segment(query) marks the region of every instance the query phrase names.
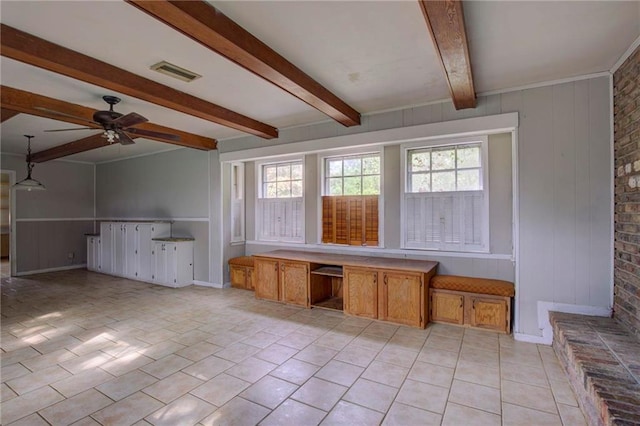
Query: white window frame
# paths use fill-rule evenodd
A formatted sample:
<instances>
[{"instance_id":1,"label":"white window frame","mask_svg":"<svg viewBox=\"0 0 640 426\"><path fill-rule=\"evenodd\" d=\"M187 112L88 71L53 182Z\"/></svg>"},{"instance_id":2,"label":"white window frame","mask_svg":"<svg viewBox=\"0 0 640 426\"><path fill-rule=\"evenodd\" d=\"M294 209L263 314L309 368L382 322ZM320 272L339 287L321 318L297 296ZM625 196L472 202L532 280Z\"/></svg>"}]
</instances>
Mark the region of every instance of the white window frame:
<instances>
[{"instance_id":1,"label":"white window frame","mask_svg":"<svg viewBox=\"0 0 640 426\"><path fill-rule=\"evenodd\" d=\"M244 163L238 162L230 163L230 171L231 175L230 179L231 221L231 242L234 243L245 242L245 195L244 176L245 170ZM238 234L235 229L239 227Z\"/></svg>"},{"instance_id":2,"label":"white window frame","mask_svg":"<svg viewBox=\"0 0 640 426\"><path fill-rule=\"evenodd\" d=\"M401 189L402 193L401 200L401 249L443 252L490 253L490 221L489 214L490 210L489 189L488 139L488 135L480 135L461 138L455 138L439 139L409 143L401 145ZM408 165L408 155L411 150L424 149L480 143L481 150L482 186L483 198L481 231L482 235L481 244L465 247L463 241L457 244L444 242L431 246L407 243L407 197L417 194L456 194L460 199L465 195L470 195L471 191L432 192L418 193L409 192Z\"/></svg>"},{"instance_id":3,"label":"white window frame","mask_svg":"<svg viewBox=\"0 0 640 426\"><path fill-rule=\"evenodd\" d=\"M305 166L304 156L273 159L256 163L256 198L255 221L255 240L260 241L276 242L299 243L304 244L306 231L305 226ZM289 163L299 163L302 165L302 182L303 188L302 197L283 197L267 198L263 196L263 171L265 166ZM272 208L279 210L279 214L283 215L291 212L296 208L300 210L299 222L300 224L300 231L299 235L271 237L264 235L263 228L263 212L270 204Z\"/></svg>"},{"instance_id":4,"label":"white window frame","mask_svg":"<svg viewBox=\"0 0 640 426\"><path fill-rule=\"evenodd\" d=\"M340 244L322 243L323 220L322 213L322 196L328 195L326 191L325 181L326 175L325 160L332 158L339 157L358 156L370 154L378 154L380 157L380 189L378 205L378 246L366 246L367 249L380 249L384 248L384 183L385 176L384 163L384 146L377 145L373 146L337 150L323 153L322 155L318 155L318 169L319 171L317 212L317 244L325 246L348 247Z\"/></svg>"}]
</instances>

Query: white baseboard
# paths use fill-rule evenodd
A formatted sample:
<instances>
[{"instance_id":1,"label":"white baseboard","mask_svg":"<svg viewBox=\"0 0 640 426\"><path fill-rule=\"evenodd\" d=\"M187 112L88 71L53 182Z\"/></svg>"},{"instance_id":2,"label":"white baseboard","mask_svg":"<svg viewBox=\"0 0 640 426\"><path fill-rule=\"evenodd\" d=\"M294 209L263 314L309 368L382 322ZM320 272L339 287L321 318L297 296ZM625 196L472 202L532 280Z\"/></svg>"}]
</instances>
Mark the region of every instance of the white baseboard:
<instances>
[{"instance_id":1,"label":"white baseboard","mask_svg":"<svg viewBox=\"0 0 640 426\"><path fill-rule=\"evenodd\" d=\"M542 332L541 336L518 333L514 333L514 340L539 344L551 345L553 341L553 331L552 326L549 320L549 312L551 311L592 316L611 317L612 313L611 308L594 306L569 304L561 303L538 301L538 326Z\"/></svg>"},{"instance_id":2,"label":"white baseboard","mask_svg":"<svg viewBox=\"0 0 640 426\"><path fill-rule=\"evenodd\" d=\"M207 287L216 288L221 289L229 287L228 283L226 284L212 283L204 281L194 280L193 283L195 285Z\"/></svg>"},{"instance_id":3,"label":"white baseboard","mask_svg":"<svg viewBox=\"0 0 640 426\"><path fill-rule=\"evenodd\" d=\"M86 268L86 263L82 264L70 265L61 267L49 268L44 269L27 271L17 272L15 276L24 276L43 273L61 271L66 270Z\"/></svg>"}]
</instances>

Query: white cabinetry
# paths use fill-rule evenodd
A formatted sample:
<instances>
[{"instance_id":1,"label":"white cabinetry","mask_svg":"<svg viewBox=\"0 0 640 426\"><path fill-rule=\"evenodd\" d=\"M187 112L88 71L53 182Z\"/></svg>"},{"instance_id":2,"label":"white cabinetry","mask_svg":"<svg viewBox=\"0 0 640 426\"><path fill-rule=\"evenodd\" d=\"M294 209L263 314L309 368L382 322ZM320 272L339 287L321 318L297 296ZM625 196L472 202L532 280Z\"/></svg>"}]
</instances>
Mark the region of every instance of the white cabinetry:
<instances>
[{"instance_id":1,"label":"white cabinetry","mask_svg":"<svg viewBox=\"0 0 640 426\"><path fill-rule=\"evenodd\" d=\"M100 237L96 235L87 235L87 270L93 271L100 272L100 247L101 249Z\"/></svg>"},{"instance_id":2,"label":"white cabinetry","mask_svg":"<svg viewBox=\"0 0 640 426\"><path fill-rule=\"evenodd\" d=\"M128 222L102 222L100 228L101 251L99 256L101 272L119 276L146 281L152 281L154 262L152 255L153 247L153 238L169 237L170 233L170 223Z\"/></svg>"},{"instance_id":3,"label":"white cabinetry","mask_svg":"<svg viewBox=\"0 0 640 426\"><path fill-rule=\"evenodd\" d=\"M193 280L193 240L189 239L175 238L161 238L154 241L153 257L154 257L154 265L153 282L163 285L174 287L179 287L192 284Z\"/></svg>"}]
</instances>

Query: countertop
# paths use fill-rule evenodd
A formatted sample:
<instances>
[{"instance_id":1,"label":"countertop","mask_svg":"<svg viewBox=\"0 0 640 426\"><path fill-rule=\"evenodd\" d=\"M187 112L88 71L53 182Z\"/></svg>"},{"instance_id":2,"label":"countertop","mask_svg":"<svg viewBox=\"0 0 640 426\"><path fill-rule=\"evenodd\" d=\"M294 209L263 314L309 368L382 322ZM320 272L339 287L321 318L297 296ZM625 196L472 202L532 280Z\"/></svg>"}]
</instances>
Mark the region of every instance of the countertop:
<instances>
[{"instance_id":1,"label":"countertop","mask_svg":"<svg viewBox=\"0 0 640 426\"><path fill-rule=\"evenodd\" d=\"M88 237L99 237L100 235L100 233L85 233L84 235Z\"/></svg>"},{"instance_id":2,"label":"countertop","mask_svg":"<svg viewBox=\"0 0 640 426\"><path fill-rule=\"evenodd\" d=\"M430 273L437 268L438 262L433 261L380 257L314 252L283 250L278 250L269 252L252 255L258 257L263 257L306 262L328 265L364 267L370 267L386 269L397 269L415 271L419 272Z\"/></svg>"},{"instance_id":3,"label":"countertop","mask_svg":"<svg viewBox=\"0 0 640 426\"><path fill-rule=\"evenodd\" d=\"M191 241L195 241L195 238L189 237L163 237L159 238L155 238L151 239L154 241L167 242L180 242Z\"/></svg>"}]
</instances>

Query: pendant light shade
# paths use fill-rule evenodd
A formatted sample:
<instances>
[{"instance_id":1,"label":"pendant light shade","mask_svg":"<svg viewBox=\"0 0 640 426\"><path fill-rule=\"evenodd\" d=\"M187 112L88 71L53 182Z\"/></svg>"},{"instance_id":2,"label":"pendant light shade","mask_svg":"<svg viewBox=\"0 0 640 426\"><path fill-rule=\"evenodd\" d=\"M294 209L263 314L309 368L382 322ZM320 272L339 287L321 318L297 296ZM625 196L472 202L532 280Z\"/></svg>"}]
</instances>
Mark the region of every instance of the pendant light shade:
<instances>
[{"instance_id":1,"label":"pendant light shade","mask_svg":"<svg viewBox=\"0 0 640 426\"><path fill-rule=\"evenodd\" d=\"M28 138L28 147L26 160L28 173L25 179L13 185L13 188L17 189L30 191L35 190L46 190L45 186L40 182L32 178L31 175L34 165L31 161L31 154L30 141L33 136L29 135L23 135Z\"/></svg>"}]
</instances>

